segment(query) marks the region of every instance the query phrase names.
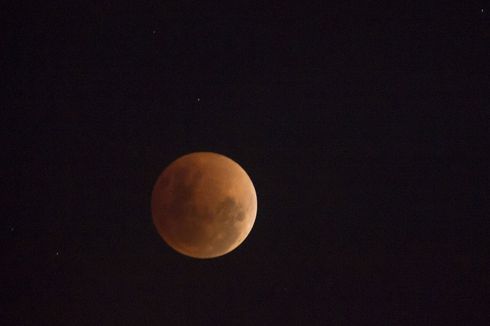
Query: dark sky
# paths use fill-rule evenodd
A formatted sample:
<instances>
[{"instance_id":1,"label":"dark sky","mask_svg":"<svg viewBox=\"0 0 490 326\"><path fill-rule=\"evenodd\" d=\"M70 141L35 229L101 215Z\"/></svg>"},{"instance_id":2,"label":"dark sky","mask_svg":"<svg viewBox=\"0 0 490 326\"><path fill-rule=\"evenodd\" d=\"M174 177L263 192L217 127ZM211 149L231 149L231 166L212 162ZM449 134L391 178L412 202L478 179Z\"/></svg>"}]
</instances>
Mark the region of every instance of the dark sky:
<instances>
[{"instance_id":1,"label":"dark sky","mask_svg":"<svg viewBox=\"0 0 490 326\"><path fill-rule=\"evenodd\" d=\"M490 285L488 201L489 179L483 172L488 168L490 88L489 80L490 8L477 1L461 1L458 6L393 2L386 6L377 1L327 3L272 1L226 5L192 1L145 1L126 4L120 1L77 1L4 4L1 8L1 82L5 91L0 111L2 150L1 181L2 185L0 314L1 325L380 325L473 325L490 320L484 296ZM163 168L179 156L194 151L212 151L227 155L244 167L253 180L258 194L258 214L252 233L237 250L216 260L196 260L177 254L162 241L151 224L150 197L153 184Z\"/></svg>"}]
</instances>

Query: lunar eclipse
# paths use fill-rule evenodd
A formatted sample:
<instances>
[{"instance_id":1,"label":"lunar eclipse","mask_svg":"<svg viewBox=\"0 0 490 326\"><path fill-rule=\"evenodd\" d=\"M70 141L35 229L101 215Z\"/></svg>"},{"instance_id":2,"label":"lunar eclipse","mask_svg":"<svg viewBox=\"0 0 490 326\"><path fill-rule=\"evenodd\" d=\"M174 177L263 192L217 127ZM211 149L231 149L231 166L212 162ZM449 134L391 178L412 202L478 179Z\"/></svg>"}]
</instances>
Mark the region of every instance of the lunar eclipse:
<instances>
[{"instance_id":1,"label":"lunar eclipse","mask_svg":"<svg viewBox=\"0 0 490 326\"><path fill-rule=\"evenodd\" d=\"M154 185L151 201L151 209L153 222L159 234L167 244L181 254L196 258L213 258L227 254L239 246L245 239L253 227L257 211L257 199L254 186L248 175L240 165L229 158L219 154L208 152L197 152L182 156L170 164L161 174Z\"/></svg>"}]
</instances>

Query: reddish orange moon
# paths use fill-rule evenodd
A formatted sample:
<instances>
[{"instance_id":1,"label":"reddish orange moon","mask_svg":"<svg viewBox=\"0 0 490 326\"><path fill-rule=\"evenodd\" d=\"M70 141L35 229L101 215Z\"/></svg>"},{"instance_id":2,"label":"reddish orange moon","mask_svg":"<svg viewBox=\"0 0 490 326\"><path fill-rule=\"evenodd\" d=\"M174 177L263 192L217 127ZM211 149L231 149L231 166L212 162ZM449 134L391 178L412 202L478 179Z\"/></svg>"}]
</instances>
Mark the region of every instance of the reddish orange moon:
<instances>
[{"instance_id":1,"label":"reddish orange moon","mask_svg":"<svg viewBox=\"0 0 490 326\"><path fill-rule=\"evenodd\" d=\"M227 254L239 246L249 234L254 224L257 211L257 198L254 186L249 176L239 164L227 157L216 153L208 152L197 152L182 156L165 168L155 183L152 194L151 207L153 222L159 234L167 244L181 254L196 258L213 258Z\"/></svg>"}]
</instances>

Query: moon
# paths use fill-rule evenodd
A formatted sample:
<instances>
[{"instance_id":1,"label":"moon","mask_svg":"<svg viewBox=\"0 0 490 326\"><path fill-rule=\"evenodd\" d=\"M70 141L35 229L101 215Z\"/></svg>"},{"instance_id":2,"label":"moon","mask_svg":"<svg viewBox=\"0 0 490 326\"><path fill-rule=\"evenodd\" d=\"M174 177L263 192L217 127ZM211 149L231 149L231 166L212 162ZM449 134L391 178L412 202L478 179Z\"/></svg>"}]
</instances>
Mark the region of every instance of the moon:
<instances>
[{"instance_id":1,"label":"moon","mask_svg":"<svg viewBox=\"0 0 490 326\"><path fill-rule=\"evenodd\" d=\"M163 240L171 247L179 253L195 258L213 258L227 254L239 246L249 234L254 224L257 211L257 198L254 186L249 176L241 166L231 159L220 154L209 152L195 152L178 158L165 168L158 178L153 189L151 201L152 218L156 229Z\"/></svg>"}]
</instances>

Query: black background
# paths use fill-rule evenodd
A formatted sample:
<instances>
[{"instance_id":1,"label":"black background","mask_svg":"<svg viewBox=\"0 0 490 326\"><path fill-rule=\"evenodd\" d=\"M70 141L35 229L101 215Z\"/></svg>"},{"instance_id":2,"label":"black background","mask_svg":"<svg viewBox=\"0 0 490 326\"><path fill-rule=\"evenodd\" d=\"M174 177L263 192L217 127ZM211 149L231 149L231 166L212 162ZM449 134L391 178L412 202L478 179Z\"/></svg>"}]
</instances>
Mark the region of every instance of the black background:
<instances>
[{"instance_id":1,"label":"black background","mask_svg":"<svg viewBox=\"0 0 490 326\"><path fill-rule=\"evenodd\" d=\"M483 297L489 287L488 204L489 180L487 174L489 87L489 8L476 1L463 1L459 6L394 2L386 6L375 0L357 4L352 1L292 3L287 1L244 2L225 5L193 1L157 1L69 1L65 3L12 3L2 5L2 88L6 90L0 115L2 147L2 277L0 289L2 325L170 325L303 324L473 325L488 321L488 307ZM216 260L196 260L181 256L165 245L154 230L149 209L152 186L164 167L179 156L194 151L211 151L225 154L242 165L254 181L258 196L258 214L252 233L237 250Z\"/></svg>"}]
</instances>

